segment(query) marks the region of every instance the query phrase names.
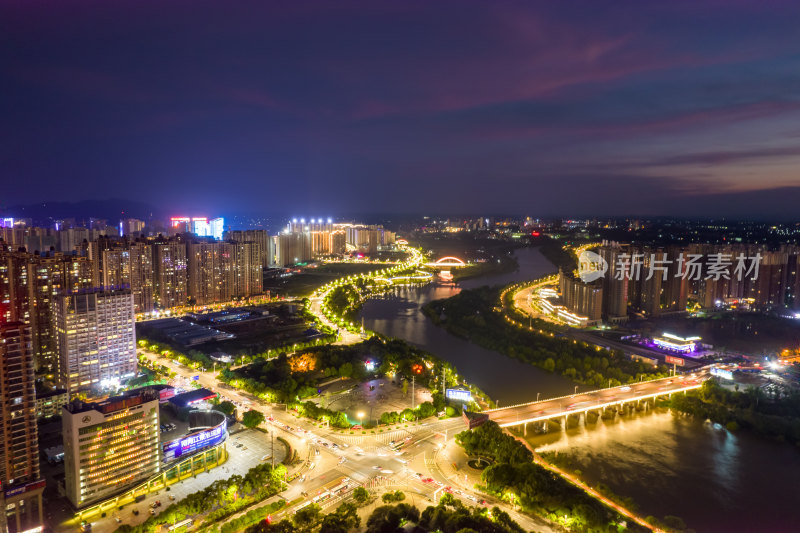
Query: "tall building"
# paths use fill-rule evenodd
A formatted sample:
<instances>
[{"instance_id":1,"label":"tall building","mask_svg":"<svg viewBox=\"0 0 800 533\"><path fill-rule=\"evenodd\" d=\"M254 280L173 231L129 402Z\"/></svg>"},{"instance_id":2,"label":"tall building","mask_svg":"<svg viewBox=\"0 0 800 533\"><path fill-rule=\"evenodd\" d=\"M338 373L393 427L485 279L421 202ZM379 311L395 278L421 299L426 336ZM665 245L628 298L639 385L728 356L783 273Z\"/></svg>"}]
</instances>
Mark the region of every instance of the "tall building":
<instances>
[{"instance_id":1,"label":"tall building","mask_svg":"<svg viewBox=\"0 0 800 533\"><path fill-rule=\"evenodd\" d=\"M130 287L134 301L134 313L150 312L154 309L153 288L153 270L152 247L146 242L136 241L119 243L116 247L105 249L100 254L101 261L99 270L101 277L98 286L109 287Z\"/></svg>"},{"instance_id":2,"label":"tall building","mask_svg":"<svg viewBox=\"0 0 800 533\"><path fill-rule=\"evenodd\" d=\"M603 293L603 306L602 311L603 319L609 322L617 322L627 320L628 314L628 280L624 272L619 272L618 257L627 250L615 242L609 242L598 248L597 252L606 262L609 268L602 279Z\"/></svg>"},{"instance_id":3,"label":"tall building","mask_svg":"<svg viewBox=\"0 0 800 533\"><path fill-rule=\"evenodd\" d=\"M272 263L272 240L266 230L233 230L225 232L224 236L225 240L238 243L249 242L259 243L260 248L262 269L268 269Z\"/></svg>"},{"instance_id":4,"label":"tall building","mask_svg":"<svg viewBox=\"0 0 800 533\"><path fill-rule=\"evenodd\" d=\"M135 313L151 312L154 308L154 293L153 289L154 281L153 254L153 248L148 242L135 241L130 244L130 270L129 274L131 291L133 295L134 309Z\"/></svg>"},{"instance_id":5,"label":"tall building","mask_svg":"<svg viewBox=\"0 0 800 533\"><path fill-rule=\"evenodd\" d=\"M154 300L160 309L166 309L186 305L188 296L187 291L187 244L179 240L170 240L153 243Z\"/></svg>"},{"instance_id":6,"label":"tall building","mask_svg":"<svg viewBox=\"0 0 800 533\"><path fill-rule=\"evenodd\" d=\"M677 260L683 253L685 257L688 251L682 247L672 246L665 247L637 246L630 249L630 260L631 264L628 277L628 288L629 302L632 309L640 312L649 317L656 317L664 314L679 313L685 312L688 295L688 287L689 281L687 276L683 276L681 270L687 267Z\"/></svg>"},{"instance_id":7,"label":"tall building","mask_svg":"<svg viewBox=\"0 0 800 533\"><path fill-rule=\"evenodd\" d=\"M145 223L144 221L132 218L120 220L119 235L122 236L137 236L143 231L145 227Z\"/></svg>"},{"instance_id":8,"label":"tall building","mask_svg":"<svg viewBox=\"0 0 800 533\"><path fill-rule=\"evenodd\" d=\"M158 474L160 470L159 419L159 399L157 391L143 390L134 395L110 398L102 402L92 403L73 402L64 406L62 410L66 494L71 503L78 509L106 500Z\"/></svg>"},{"instance_id":9,"label":"tall building","mask_svg":"<svg viewBox=\"0 0 800 533\"><path fill-rule=\"evenodd\" d=\"M223 242L200 242L188 244L188 295L191 302L196 305L205 305L227 301L233 299L235 274L234 263L234 244Z\"/></svg>"},{"instance_id":10,"label":"tall building","mask_svg":"<svg viewBox=\"0 0 800 533\"><path fill-rule=\"evenodd\" d=\"M603 286L600 280L589 283L585 283L571 274L561 271L559 274L559 285L562 299L565 307L571 312L582 317L586 317L586 324L598 323L602 317L603 291Z\"/></svg>"},{"instance_id":11,"label":"tall building","mask_svg":"<svg viewBox=\"0 0 800 533\"><path fill-rule=\"evenodd\" d=\"M287 266L309 261L313 258L310 232L299 232L297 233L282 233L277 236L277 264L281 266Z\"/></svg>"},{"instance_id":12,"label":"tall building","mask_svg":"<svg viewBox=\"0 0 800 533\"><path fill-rule=\"evenodd\" d=\"M0 515L0 532L24 532L43 526L42 507L42 493L46 482L40 478L36 407L34 364L30 327L20 322L11 322L0 325L0 487L0 504L5 512Z\"/></svg>"},{"instance_id":13,"label":"tall building","mask_svg":"<svg viewBox=\"0 0 800 533\"><path fill-rule=\"evenodd\" d=\"M29 270L28 265L31 256L24 251L12 251L8 246L0 245L0 323L17 321L24 322L30 322Z\"/></svg>"},{"instance_id":14,"label":"tall building","mask_svg":"<svg viewBox=\"0 0 800 533\"><path fill-rule=\"evenodd\" d=\"M132 295L130 289L116 289L110 290L94 289L79 293L59 296L56 307L55 318L59 355L59 385L67 389L71 396L80 391L103 387L136 374L137 362Z\"/></svg>"},{"instance_id":15,"label":"tall building","mask_svg":"<svg viewBox=\"0 0 800 533\"><path fill-rule=\"evenodd\" d=\"M234 277L233 296L236 298L245 298L263 293L263 269L262 265L263 255L261 251L261 244L254 242L242 242L232 244L234 255Z\"/></svg>"},{"instance_id":16,"label":"tall building","mask_svg":"<svg viewBox=\"0 0 800 533\"><path fill-rule=\"evenodd\" d=\"M74 293L94 286L92 262L86 257L51 252L42 254L33 254L29 263L30 299L32 303L30 320L33 336L33 345L37 371L55 373L58 367L57 335L55 331L54 308L60 295Z\"/></svg>"}]
</instances>

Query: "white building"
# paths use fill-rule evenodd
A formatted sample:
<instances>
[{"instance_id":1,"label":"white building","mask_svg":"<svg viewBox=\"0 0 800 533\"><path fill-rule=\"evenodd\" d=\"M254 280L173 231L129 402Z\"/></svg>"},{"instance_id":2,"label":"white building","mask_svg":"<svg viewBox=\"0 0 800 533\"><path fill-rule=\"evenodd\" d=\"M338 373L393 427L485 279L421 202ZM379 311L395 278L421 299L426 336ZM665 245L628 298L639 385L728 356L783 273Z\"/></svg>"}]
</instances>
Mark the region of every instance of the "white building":
<instances>
[{"instance_id":1,"label":"white building","mask_svg":"<svg viewBox=\"0 0 800 533\"><path fill-rule=\"evenodd\" d=\"M133 299L130 289L109 290L93 289L81 293L60 296L56 306L55 319L59 359L59 383L71 395L80 390L96 389L119 383L119 380L136 375L137 363Z\"/></svg>"}]
</instances>

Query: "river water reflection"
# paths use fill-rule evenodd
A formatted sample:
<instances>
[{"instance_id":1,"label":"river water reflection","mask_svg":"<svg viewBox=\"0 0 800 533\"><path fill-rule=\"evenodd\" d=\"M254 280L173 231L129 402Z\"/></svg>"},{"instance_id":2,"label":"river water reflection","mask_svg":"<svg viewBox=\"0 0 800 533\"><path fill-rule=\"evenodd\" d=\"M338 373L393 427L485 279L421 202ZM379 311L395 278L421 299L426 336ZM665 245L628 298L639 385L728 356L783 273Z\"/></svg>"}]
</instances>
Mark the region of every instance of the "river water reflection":
<instances>
[{"instance_id":1,"label":"river water reflection","mask_svg":"<svg viewBox=\"0 0 800 533\"><path fill-rule=\"evenodd\" d=\"M681 516L688 526L699 532L800 532L800 492L797 488L797 477L800 472L800 452L796 447L763 439L742 431L731 433L719 425L700 421L664 410L618 417L615 421L598 420L598 424L532 437L528 439L540 452L555 451L570 458L571 467L580 470L583 478L591 484L602 482L619 495L630 497L638 504L640 514L661 517L668 515Z\"/></svg>"},{"instance_id":2,"label":"river water reflection","mask_svg":"<svg viewBox=\"0 0 800 533\"><path fill-rule=\"evenodd\" d=\"M568 454L590 483L603 482L619 495L633 497L643 515L683 517L689 527L701 532L800 532L800 493L796 482L800 474L800 451L792 445L770 442L743 432L731 433L718 426L661 411L635 415L583 428L532 438L533 442L543 450ZM465 380L478 386L503 405L534 400L540 391L543 398L571 393L574 389L571 381L456 338L430 322L420 311L420 307L430 301L455 295L463 288L505 284L536 278L552 272L556 269L535 247L516 251L520 268L516 272L467 280L458 285L435 283L417 288L401 288L365 303L362 314L368 329L408 341L454 364Z\"/></svg>"},{"instance_id":3,"label":"river water reflection","mask_svg":"<svg viewBox=\"0 0 800 533\"><path fill-rule=\"evenodd\" d=\"M542 276L553 271L554 267L540 252L538 248L524 248L517 251L517 259L520 268L515 272L466 280L458 285L435 282L421 287L399 287L390 292L366 302L361 312L367 329L408 341L454 364L466 381L479 387L502 405L506 405L534 400L538 392L544 397L560 396L572 392L574 385L570 380L480 347L452 335L431 323L419 309L430 301L455 296L463 288L472 288L485 285L503 285Z\"/></svg>"}]
</instances>

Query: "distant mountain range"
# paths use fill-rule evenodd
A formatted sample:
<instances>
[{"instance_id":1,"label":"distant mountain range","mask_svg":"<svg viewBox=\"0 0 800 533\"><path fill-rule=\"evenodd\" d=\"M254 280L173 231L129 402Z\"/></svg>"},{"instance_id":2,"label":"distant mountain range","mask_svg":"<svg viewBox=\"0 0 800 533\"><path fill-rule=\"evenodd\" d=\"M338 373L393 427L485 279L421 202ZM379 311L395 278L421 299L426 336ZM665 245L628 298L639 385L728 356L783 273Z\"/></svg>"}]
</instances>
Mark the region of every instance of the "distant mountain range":
<instances>
[{"instance_id":1,"label":"distant mountain range","mask_svg":"<svg viewBox=\"0 0 800 533\"><path fill-rule=\"evenodd\" d=\"M77 202L50 201L35 204L6 207L0 208L0 214L17 218L31 218L35 224L45 224L54 219L74 218L78 220L87 220L92 217L108 219L110 224L115 225L121 218L138 218L146 221L155 218L162 219L166 216L162 211L146 203L115 198L104 200L88 200Z\"/></svg>"}]
</instances>

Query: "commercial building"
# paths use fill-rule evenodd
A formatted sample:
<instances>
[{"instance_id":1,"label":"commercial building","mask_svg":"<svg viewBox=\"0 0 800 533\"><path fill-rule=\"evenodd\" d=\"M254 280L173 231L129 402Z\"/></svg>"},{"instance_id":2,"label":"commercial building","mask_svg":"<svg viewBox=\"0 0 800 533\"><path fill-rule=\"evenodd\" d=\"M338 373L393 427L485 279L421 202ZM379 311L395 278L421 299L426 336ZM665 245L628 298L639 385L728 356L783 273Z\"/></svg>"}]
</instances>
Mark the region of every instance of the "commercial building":
<instances>
[{"instance_id":1,"label":"commercial building","mask_svg":"<svg viewBox=\"0 0 800 533\"><path fill-rule=\"evenodd\" d=\"M93 289L74 294L60 296L55 315L59 355L59 385L67 389L71 396L77 392L106 386L136 374L137 363L132 293L127 289Z\"/></svg>"},{"instance_id":2,"label":"commercial building","mask_svg":"<svg viewBox=\"0 0 800 533\"><path fill-rule=\"evenodd\" d=\"M0 505L4 512L0 516L0 533L26 531L42 526L42 496L44 481L40 479L36 409L34 365L30 327L20 322L10 322L0 326L0 489Z\"/></svg>"},{"instance_id":3,"label":"commercial building","mask_svg":"<svg viewBox=\"0 0 800 533\"><path fill-rule=\"evenodd\" d=\"M91 403L73 402L64 406L62 410L65 472L65 490L67 497L75 508L80 509L120 494L137 483L157 475L160 469L159 396L156 391L142 390L132 395L110 398L101 402Z\"/></svg>"}]
</instances>

